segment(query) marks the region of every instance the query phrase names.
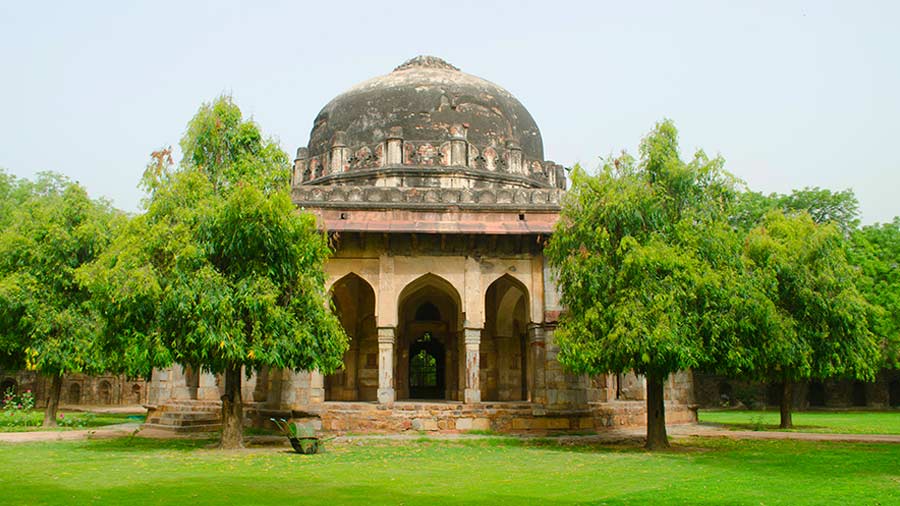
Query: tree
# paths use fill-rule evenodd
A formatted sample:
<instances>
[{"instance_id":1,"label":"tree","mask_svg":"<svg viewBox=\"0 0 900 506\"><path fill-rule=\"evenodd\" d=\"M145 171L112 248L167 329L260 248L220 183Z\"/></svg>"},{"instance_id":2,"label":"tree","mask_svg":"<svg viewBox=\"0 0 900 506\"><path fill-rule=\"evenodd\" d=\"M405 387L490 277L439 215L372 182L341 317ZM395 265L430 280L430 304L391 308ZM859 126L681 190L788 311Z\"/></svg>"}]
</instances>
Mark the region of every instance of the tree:
<instances>
[{"instance_id":1,"label":"tree","mask_svg":"<svg viewBox=\"0 0 900 506\"><path fill-rule=\"evenodd\" d=\"M869 225L855 231L851 238L851 246L848 250L848 256L852 264L858 268L857 289L874 308L870 316L872 321L871 327L876 336L882 340L883 356L887 367L900 368L900 218L896 218L890 223Z\"/></svg>"},{"instance_id":2,"label":"tree","mask_svg":"<svg viewBox=\"0 0 900 506\"><path fill-rule=\"evenodd\" d=\"M743 229L748 230L758 225L768 212L778 209L787 214L802 212L808 213L816 224L834 223L847 237L859 226L859 203L852 190L834 191L817 187L806 187L800 190L795 189L789 194L774 193L767 195L758 192L746 191L740 194L732 214L732 221Z\"/></svg>"},{"instance_id":3,"label":"tree","mask_svg":"<svg viewBox=\"0 0 900 506\"><path fill-rule=\"evenodd\" d=\"M102 331L103 321L88 292L76 279L77 268L97 258L111 240L116 213L105 201L91 200L81 186L53 173L42 173L35 182L12 183L7 196L16 194L6 227L0 233L0 358L7 367L34 370L50 377L51 383L43 426L55 426L63 375L70 373L96 373L105 370L104 356L95 345L95 339Z\"/></svg>"},{"instance_id":4,"label":"tree","mask_svg":"<svg viewBox=\"0 0 900 506\"><path fill-rule=\"evenodd\" d=\"M847 261L843 236L835 224L817 225L809 214L802 212L788 215L776 210L768 213L757 227L750 231L745 241L745 256L748 261L748 276L757 279L773 309L766 324L743 336L748 339L742 345L747 356L753 357L749 368L757 378L783 382L780 427L787 428L792 426L791 414L793 386L796 381L844 376L872 380L879 364L879 349L868 323L869 306L856 289L854 282L855 272Z\"/></svg>"},{"instance_id":5,"label":"tree","mask_svg":"<svg viewBox=\"0 0 900 506\"><path fill-rule=\"evenodd\" d=\"M179 170L173 170L163 150L154 154L143 184L149 190L146 213L134 219L123 235L85 277L93 280L93 289L106 301L113 331L106 334L112 348L127 348L125 360L137 367L165 367L175 362L224 375L222 448L233 448L242 446L243 416L241 393L242 369L249 373L264 366L330 372L341 366L343 353L348 346L346 334L330 309L324 288L324 263L330 252L325 234L317 230L314 216L296 211L287 192L287 157L273 142L264 140L255 124L242 119L239 108L226 96L204 105L190 123L181 144L184 156Z\"/></svg>"},{"instance_id":6,"label":"tree","mask_svg":"<svg viewBox=\"0 0 900 506\"><path fill-rule=\"evenodd\" d=\"M740 256L740 242L732 227L727 224L727 209L734 197L736 181L724 170L722 158L709 158L699 150L687 164L679 158L676 128L670 121L662 121L641 141L639 161L625 154L607 162L598 176L588 176L578 167L573 171L572 188L564 198L560 219L545 251L556 273L566 311L556 333L562 364L573 371L592 374L634 371L647 377L647 449L668 447L665 423L663 384L671 373L708 364L715 341L732 320L728 286L736 281Z\"/></svg>"}]
</instances>

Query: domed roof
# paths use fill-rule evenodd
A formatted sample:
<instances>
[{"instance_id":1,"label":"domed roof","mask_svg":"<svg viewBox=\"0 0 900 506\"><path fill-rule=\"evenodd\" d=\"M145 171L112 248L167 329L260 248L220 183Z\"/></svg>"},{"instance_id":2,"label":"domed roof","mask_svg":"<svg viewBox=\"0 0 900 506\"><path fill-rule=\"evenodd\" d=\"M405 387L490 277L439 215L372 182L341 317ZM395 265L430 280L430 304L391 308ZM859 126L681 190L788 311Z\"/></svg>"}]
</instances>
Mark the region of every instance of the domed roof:
<instances>
[{"instance_id":1,"label":"domed roof","mask_svg":"<svg viewBox=\"0 0 900 506\"><path fill-rule=\"evenodd\" d=\"M391 73L362 82L329 102L317 116L309 140L308 157L324 156L336 141L352 149L380 142L393 135L402 135L404 141L431 143L436 148L443 142L464 134L469 144L480 150L490 147L500 152L510 145L520 146L524 159L543 161L543 147L540 132L533 118L521 103L506 90L488 81L465 73L441 59L430 56L418 56L400 65Z\"/></svg>"}]
</instances>

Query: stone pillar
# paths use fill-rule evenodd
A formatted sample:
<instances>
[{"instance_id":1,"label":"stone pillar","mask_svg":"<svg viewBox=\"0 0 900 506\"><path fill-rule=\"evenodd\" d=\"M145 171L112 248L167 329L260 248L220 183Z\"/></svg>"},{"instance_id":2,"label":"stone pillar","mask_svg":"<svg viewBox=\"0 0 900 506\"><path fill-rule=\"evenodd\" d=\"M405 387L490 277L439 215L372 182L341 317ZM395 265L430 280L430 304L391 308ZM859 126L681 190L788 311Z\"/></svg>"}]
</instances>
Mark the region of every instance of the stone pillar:
<instances>
[{"instance_id":1,"label":"stone pillar","mask_svg":"<svg viewBox=\"0 0 900 506\"><path fill-rule=\"evenodd\" d=\"M519 144L511 139L506 142L507 154L507 171L513 174L524 174L523 163L522 150Z\"/></svg>"},{"instance_id":2,"label":"stone pillar","mask_svg":"<svg viewBox=\"0 0 900 506\"><path fill-rule=\"evenodd\" d=\"M185 366L174 364L169 370L169 380L170 396L171 400L190 400L192 397L187 384L186 371L187 373Z\"/></svg>"},{"instance_id":3,"label":"stone pillar","mask_svg":"<svg viewBox=\"0 0 900 506\"><path fill-rule=\"evenodd\" d=\"M349 149L346 144L346 134L342 131L336 131L332 140L330 162L330 174L338 174L344 172L349 159Z\"/></svg>"},{"instance_id":4,"label":"stone pillar","mask_svg":"<svg viewBox=\"0 0 900 506\"><path fill-rule=\"evenodd\" d=\"M392 404L395 400L395 393L393 373L394 365L394 349L396 337L396 327L378 327L378 344L379 350L378 365L379 369L377 397L379 403L384 404Z\"/></svg>"},{"instance_id":5,"label":"stone pillar","mask_svg":"<svg viewBox=\"0 0 900 506\"><path fill-rule=\"evenodd\" d=\"M153 368L151 375L151 380L149 384L147 400L148 404L155 405L163 403L171 399L172 395L171 390L171 377L176 366L171 367L173 368L163 369Z\"/></svg>"},{"instance_id":6,"label":"stone pillar","mask_svg":"<svg viewBox=\"0 0 900 506\"><path fill-rule=\"evenodd\" d=\"M403 132L401 127L391 127L389 131L386 141L385 165L402 165Z\"/></svg>"},{"instance_id":7,"label":"stone pillar","mask_svg":"<svg viewBox=\"0 0 900 506\"><path fill-rule=\"evenodd\" d=\"M466 139L467 135L467 128L463 125L453 125L450 130L451 138L450 161L450 166L467 166L468 162L467 143Z\"/></svg>"},{"instance_id":8,"label":"stone pillar","mask_svg":"<svg viewBox=\"0 0 900 506\"><path fill-rule=\"evenodd\" d=\"M481 403L481 401L479 361L480 363L480 346L482 329L478 328L466 328L464 331L465 355L466 377L466 387L464 393L464 403Z\"/></svg>"},{"instance_id":9,"label":"stone pillar","mask_svg":"<svg viewBox=\"0 0 900 506\"><path fill-rule=\"evenodd\" d=\"M547 402L546 391L546 376L545 372L546 354L546 347L544 329L539 325L532 325L527 329L529 356L527 363L528 364L529 402L545 404Z\"/></svg>"},{"instance_id":10,"label":"stone pillar","mask_svg":"<svg viewBox=\"0 0 900 506\"><path fill-rule=\"evenodd\" d=\"M319 370L309 371L310 379L309 398L309 402L315 404L323 403L325 399L324 376Z\"/></svg>"},{"instance_id":11,"label":"stone pillar","mask_svg":"<svg viewBox=\"0 0 900 506\"><path fill-rule=\"evenodd\" d=\"M197 394L197 400L208 400L215 401L220 400L219 390L216 379L216 375L207 371L201 371L199 375Z\"/></svg>"},{"instance_id":12,"label":"stone pillar","mask_svg":"<svg viewBox=\"0 0 900 506\"><path fill-rule=\"evenodd\" d=\"M281 394L281 406L286 408L297 409L306 409L316 404L321 404L324 400L324 382L322 374L317 371L303 371L297 372L285 369L283 378L280 384Z\"/></svg>"},{"instance_id":13,"label":"stone pillar","mask_svg":"<svg viewBox=\"0 0 900 506\"><path fill-rule=\"evenodd\" d=\"M297 186L304 182L307 165L308 153L308 149L304 147L297 148L297 150L292 173L291 186Z\"/></svg>"}]
</instances>

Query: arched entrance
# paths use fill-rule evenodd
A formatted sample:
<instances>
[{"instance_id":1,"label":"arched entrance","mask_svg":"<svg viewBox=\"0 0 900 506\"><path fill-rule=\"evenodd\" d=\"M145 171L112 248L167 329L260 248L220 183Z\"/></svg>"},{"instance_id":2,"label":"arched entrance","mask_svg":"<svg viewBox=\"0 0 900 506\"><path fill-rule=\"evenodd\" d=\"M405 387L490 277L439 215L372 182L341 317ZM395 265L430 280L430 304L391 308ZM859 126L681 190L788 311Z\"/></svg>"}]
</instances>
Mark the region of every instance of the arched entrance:
<instances>
[{"instance_id":1,"label":"arched entrance","mask_svg":"<svg viewBox=\"0 0 900 506\"><path fill-rule=\"evenodd\" d=\"M377 400L378 376L378 347L375 317L375 292L369 283L354 273L350 273L334 283L331 291L335 310L350 340L349 347L343 358L344 365L342 369L325 377L325 401L373 401Z\"/></svg>"},{"instance_id":2,"label":"arched entrance","mask_svg":"<svg viewBox=\"0 0 900 506\"><path fill-rule=\"evenodd\" d=\"M852 406L857 407L863 407L867 405L867 393L866 384L860 381L854 381L852 385L851 392L851 402Z\"/></svg>"},{"instance_id":3,"label":"arched entrance","mask_svg":"<svg viewBox=\"0 0 900 506\"><path fill-rule=\"evenodd\" d=\"M809 383L807 395L807 400L810 407L823 407L826 405L825 398L825 387L822 382L814 381Z\"/></svg>"},{"instance_id":4,"label":"arched entrance","mask_svg":"<svg viewBox=\"0 0 900 506\"><path fill-rule=\"evenodd\" d=\"M104 380L100 382L98 390L98 398L99 404L108 405L112 403L112 386L109 381Z\"/></svg>"},{"instance_id":5,"label":"arched entrance","mask_svg":"<svg viewBox=\"0 0 900 506\"><path fill-rule=\"evenodd\" d=\"M81 403L81 394L82 396L81 384L72 382L68 388L67 399L69 404L73 405L77 405Z\"/></svg>"},{"instance_id":6,"label":"arched entrance","mask_svg":"<svg viewBox=\"0 0 900 506\"><path fill-rule=\"evenodd\" d=\"M485 326L480 345L480 379L482 400L493 401L517 401L528 400L530 379L527 364L527 347L526 330L528 321L528 291L521 282L507 274L494 281L488 288L485 295Z\"/></svg>"},{"instance_id":7,"label":"arched entrance","mask_svg":"<svg viewBox=\"0 0 900 506\"><path fill-rule=\"evenodd\" d=\"M889 384L889 405L892 407L900 407L900 379L893 379Z\"/></svg>"},{"instance_id":8,"label":"arched entrance","mask_svg":"<svg viewBox=\"0 0 900 506\"><path fill-rule=\"evenodd\" d=\"M458 358L461 354L460 323L460 299L457 291L446 280L432 274L428 274L407 285L401 293L399 299L399 318L395 380L398 398L405 399L442 399L461 400L461 394L465 387L459 384L465 373L460 371L461 364Z\"/></svg>"}]
</instances>

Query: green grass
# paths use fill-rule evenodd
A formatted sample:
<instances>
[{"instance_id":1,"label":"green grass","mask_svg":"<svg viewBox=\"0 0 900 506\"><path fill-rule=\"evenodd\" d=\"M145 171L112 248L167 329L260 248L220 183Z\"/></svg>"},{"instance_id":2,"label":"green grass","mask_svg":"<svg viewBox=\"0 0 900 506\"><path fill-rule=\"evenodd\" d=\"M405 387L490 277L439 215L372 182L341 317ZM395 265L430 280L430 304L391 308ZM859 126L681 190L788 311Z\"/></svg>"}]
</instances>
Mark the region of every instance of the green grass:
<instances>
[{"instance_id":1,"label":"green grass","mask_svg":"<svg viewBox=\"0 0 900 506\"><path fill-rule=\"evenodd\" d=\"M44 415L44 410L33 410L28 415L28 426L4 426L0 425L0 432L56 431L74 430L95 428L110 425L134 422L143 423L145 416L141 415L118 413L93 413L93 416L85 416L85 412L58 411L64 415L64 418L83 417L86 423L82 426L78 427L65 427L45 428L41 427ZM0 417L4 416L4 412L0 411Z\"/></svg>"},{"instance_id":2,"label":"green grass","mask_svg":"<svg viewBox=\"0 0 900 506\"><path fill-rule=\"evenodd\" d=\"M794 427L793 431L850 434L900 434L900 410L892 411L820 411L794 412L792 416ZM699 410L698 417L700 422L722 424L731 429L738 430L783 430L778 428L780 416L778 411L718 410Z\"/></svg>"},{"instance_id":3,"label":"green grass","mask_svg":"<svg viewBox=\"0 0 900 506\"><path fill-rule=\"evenodd\" d=\"M108 440L0 445L0 487L3 505L102 504L189 504L193 506L232 504L366 504L594 504L821 505L900 504L900 445L854 444L789 441L734 441L723 439L692 439L677 443L672 451L652 454L633 446L560 446L555 443L493 438L454 442L418 441L414 442L362 441L328 445L327 453L309 456L288 453L284 448L259 448L240 451L208 450L209 441L165 441L124 438Z\"/></svg>"}]
</instances>

